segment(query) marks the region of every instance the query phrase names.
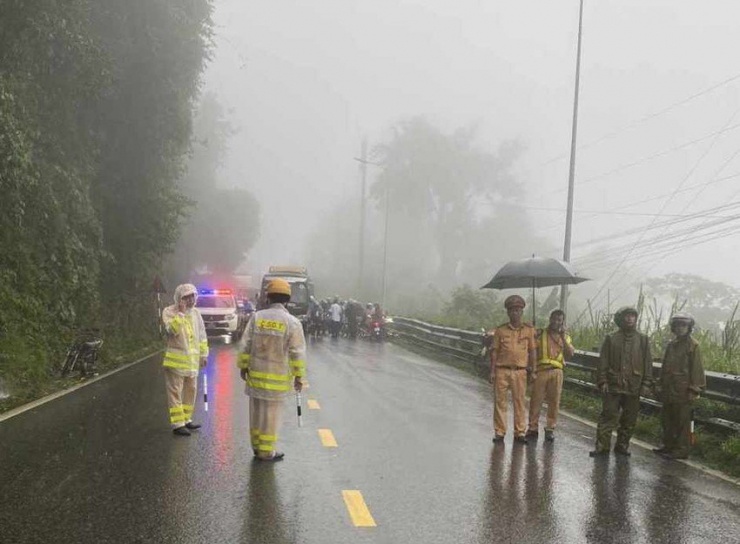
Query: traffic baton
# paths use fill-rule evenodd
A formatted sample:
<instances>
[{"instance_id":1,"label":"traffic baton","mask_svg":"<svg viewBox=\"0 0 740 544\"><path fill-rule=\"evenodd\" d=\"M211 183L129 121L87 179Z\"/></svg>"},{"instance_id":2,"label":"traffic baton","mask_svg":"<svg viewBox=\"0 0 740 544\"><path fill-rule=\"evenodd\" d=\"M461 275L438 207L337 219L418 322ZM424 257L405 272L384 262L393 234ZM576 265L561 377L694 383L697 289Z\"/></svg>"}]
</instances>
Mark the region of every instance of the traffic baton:
<instances>
[{"instance_id":1,"label":"traffic baton","mask_svg":"<svg viewBox=\"0 0 740 544\"><path fill-rule=\"evenodd\" d=\"M691 413L690 429L689 438L689 442L691 446L695 446L697 442L694 427L694 411L692 408Z\"/></svg>"},{"instance_id":2,"label":"traffic baton","mask_svg":"<svg viewBox=\"0 0 740 544\"><path fill-rule=\"evenodd\" d=\"M298 426L302 428L302 414L301 397L301 393L297 391L296 394L296 406L297 410Z\"/></svg>"},{"instance_id":3,"label":"traffic baton","mask_svg":"<svg viewBox=\"0 0 740 544\"><path fill-rule=\"evenodd\" d=\"M207 413L208 409L208 398L207 389L208 391L207 382L207 375L204 371L203 376L203 386L204 392L203 390L204 409Z\"/></svg>"}]
</instances>

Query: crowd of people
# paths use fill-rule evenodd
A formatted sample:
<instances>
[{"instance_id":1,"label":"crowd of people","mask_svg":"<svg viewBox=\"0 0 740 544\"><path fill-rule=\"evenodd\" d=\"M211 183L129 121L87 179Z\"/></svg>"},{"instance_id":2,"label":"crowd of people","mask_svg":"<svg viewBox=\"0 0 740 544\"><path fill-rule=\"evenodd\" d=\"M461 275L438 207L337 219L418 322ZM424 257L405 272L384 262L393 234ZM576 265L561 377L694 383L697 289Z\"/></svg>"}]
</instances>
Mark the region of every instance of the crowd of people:
<instances>
[{"instance_id":1,"label":"crowd of people","mask_svg":"<svg viewBox=\"0 0 740 544\"><path fill-rule=\"evenodd\" d=\"M333 338L344 337L351 338L372 336L377 326L379 335L385 338L386 330L386 316L379 303L369 303L363 304L353 299L341 300L337 295L332 299L327 298L319 300L312 296L309 302L309 309L305 325L305 332L307 336L317 337L329 335Z\"/></svg>"},{"instance_id":2,"label":"crowd of people","mask_svg":"<svg viewBox=\"0 0 740 544\"><path fill-rule=\"evenodd\" d=\"M689 455L692 405L706 387L700 345L691 335L695 322L690 315L679 313L671 316L670 325L674 337L665 350L659 376L654 377L649 338L637 330L638 311L630 306L617 311L613 318L618 330L606 336L601 347L596 384L602 396L602 410L598 420L595 449L590 452L591 457L607 456L612 452L627 457L640 406L640 396L652 395L662 402L663 446L653 451L669 459L685 459ZM514 442L523 445L538 437L540 413L543 402L548 404L545 431L545 441L554 442L566 358L574 355L574 346L565 329L565 314L560 309L551 312L547 328L539 330L521 320L526 301L517 294L504 301L509 321L490 332L490 378L495 394L493 414L494 443L503 443L507 430L507 413L510 393L514 412ZM255 458L271 461L280 460L284 454L275 449L280 423L281 403L291 390L301 391L306 370L304 324L288 312L286 305L291 299L291 287L286 281L275 279L266 288L268 307L255 313L246 328L244 351L237 362L250 399L250 431ZM201 426L192 420L198 371L207 364L208 346L202 317L195 307L197 291L193 285L185 284L175 290L175 304L166 308L162 316L167 335L167 346L163 360L170 420L174 434L186 436ZM351 299L341 302L337 296L333 301L311 299L310 310L315 325L335 337L342 333L353 336L385 317L379 304L363 305ZM532 388L527 419L525 397L528 383ZM612 436L615 430L616 442L612 451Z\"/></svg>"}]
</instances>

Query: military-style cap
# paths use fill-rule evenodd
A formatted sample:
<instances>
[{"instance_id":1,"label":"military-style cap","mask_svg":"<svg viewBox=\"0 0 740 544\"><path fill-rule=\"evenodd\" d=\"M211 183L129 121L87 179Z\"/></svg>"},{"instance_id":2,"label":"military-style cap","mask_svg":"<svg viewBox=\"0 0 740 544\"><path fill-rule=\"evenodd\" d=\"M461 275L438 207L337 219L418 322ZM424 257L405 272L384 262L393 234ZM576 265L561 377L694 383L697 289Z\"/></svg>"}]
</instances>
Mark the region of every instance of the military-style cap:
<instances>
[{"instance_id":1,"label":"military-style cap","mask_svg":"<svg viewBox=\"0 0 740 544\"><path fill-rule=\"evenodd\" d=\"M516 308L514 307L524 308L526 305L525 300L521 296L517 295L511 295L505 299L504 303L505 309Z\"/></svg>"},{"instance_id":2,"label":"military-style cap","mask_svg":"<svg viewBox=\"0 0 740 544\"><path fill-rule=\"evenodd\" d=\"M639 316L639 312L636 308L629 306L625 306L618 309L614 316L614 321L617 326L621 328L623 325L623 320L625 315L630 314L634 314L635 316Z\"/></svg>"}]
</instances>

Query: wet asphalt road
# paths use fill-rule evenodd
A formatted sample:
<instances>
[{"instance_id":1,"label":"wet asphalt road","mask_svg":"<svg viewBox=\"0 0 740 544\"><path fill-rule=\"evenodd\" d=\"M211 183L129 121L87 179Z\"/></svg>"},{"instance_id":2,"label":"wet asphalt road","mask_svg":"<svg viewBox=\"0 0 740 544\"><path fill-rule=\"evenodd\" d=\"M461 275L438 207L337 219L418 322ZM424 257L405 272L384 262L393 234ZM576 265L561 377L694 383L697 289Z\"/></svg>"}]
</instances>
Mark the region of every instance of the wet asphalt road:
<instances>
[{"instance_id":1,"label":"wet asphalt road","mask_svg":"<svg viewBox=\"0 0 740 544\"><path fill-rule=\"evenodd\" d=\"M473 376L390 345L324 339L309 346L309 389L304 392L304 427L297 428L294 403L286 403L280 446L286 453L286 461L272 465L252 461L248 435L247 402L234 362L236 347L214 343L208 369L209 411L204 413L200 390L196 413L203 430L188 438L173 436L169 430L163 379L158 357L0 423L0 542L243 543L532 543L551 542L740 543L740 488L686 466L659 459L636 447L631 459L590 460L593 429L563 418L555 444L520 446L491 444L491 399L488 385ZM360 490L377 527L355 527L342 498L342 490ZM338 447L323 447L317 429L331 429ZM321 409L308 410L306 399L318 400Z\"/></svg>"}]
</instances>

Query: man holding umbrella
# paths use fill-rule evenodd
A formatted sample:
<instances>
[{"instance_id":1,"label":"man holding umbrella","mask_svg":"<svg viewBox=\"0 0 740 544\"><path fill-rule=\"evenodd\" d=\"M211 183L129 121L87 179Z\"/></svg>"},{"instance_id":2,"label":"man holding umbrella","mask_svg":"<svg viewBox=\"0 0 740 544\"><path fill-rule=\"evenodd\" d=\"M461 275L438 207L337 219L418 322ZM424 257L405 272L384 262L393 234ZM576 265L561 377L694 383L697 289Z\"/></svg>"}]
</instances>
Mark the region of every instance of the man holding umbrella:
<instances>
[{"instance_id":1,"label":"man holding umbrella","mask_svg":"<svg viewBox=\"0 0 740 544\"><path fill-rule=\"evenodd\" d=\"M490 380L494 387L495 396L494 407L494 444L503 442L507 427L508 391L511 391L512 402L514 411L514 442L524 444L528 443L525 435L527 424L525 402L527 375L532 379L537 378L535 329L530 325L522 322L523 311L526 305L524 299L518 295L513 295L506 298L504 304L509 318L509 322L495 329L493 347L491 354Z\"/></svg>"}]
</instances>

